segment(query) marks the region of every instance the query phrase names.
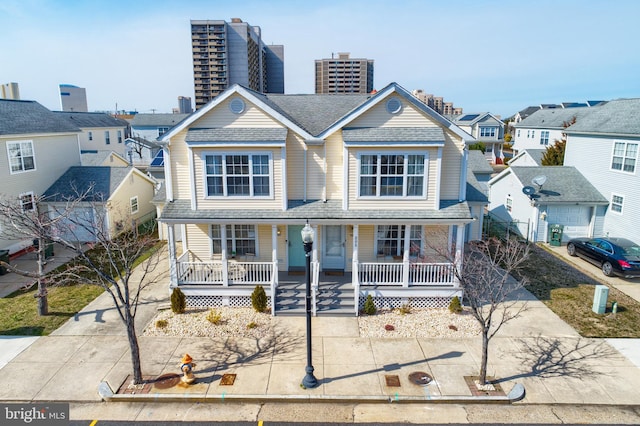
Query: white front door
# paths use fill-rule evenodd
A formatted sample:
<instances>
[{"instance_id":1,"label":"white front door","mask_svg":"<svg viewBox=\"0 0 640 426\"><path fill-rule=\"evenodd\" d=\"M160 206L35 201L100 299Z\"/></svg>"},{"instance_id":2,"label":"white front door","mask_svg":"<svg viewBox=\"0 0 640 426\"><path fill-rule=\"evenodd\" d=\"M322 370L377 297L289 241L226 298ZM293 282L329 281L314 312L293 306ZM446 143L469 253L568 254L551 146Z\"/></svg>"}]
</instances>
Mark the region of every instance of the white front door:
<instances>
[{"instance_id":1,"label":"white front door","mask_svg":"<svg viewBox=\"0 0 640 426\"><path fill-rule=\"evenodd\" d=\"M323 270L345 270L345 248L344 227L332 225L333 226L323 226L323 239L322 260Z\"/></svg>"}]
</instances>

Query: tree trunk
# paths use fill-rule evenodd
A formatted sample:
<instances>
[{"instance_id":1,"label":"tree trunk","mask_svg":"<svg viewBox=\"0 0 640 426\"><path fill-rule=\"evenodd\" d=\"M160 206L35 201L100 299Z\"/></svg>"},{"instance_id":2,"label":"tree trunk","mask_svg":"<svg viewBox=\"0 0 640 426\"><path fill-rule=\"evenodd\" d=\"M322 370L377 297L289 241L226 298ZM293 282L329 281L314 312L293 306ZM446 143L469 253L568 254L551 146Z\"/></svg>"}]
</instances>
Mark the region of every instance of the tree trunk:
<instances>
[{"instance_id":1,"label":"tree trunk","mask_svg":"<svg viewBox=\"0 0 640 426\"><path fill-rule=\"evenodd\" d=\"M44 316L48 315L48 303L46 283L43 279L44 273L45 256L44 239L41 238L36 241L38 241L38 250L37 254L38 262L37 260L38 268L38 291L36 296L38 300L37 304L38 306L38 316Z\"/></svg>"},{"instance_id":2,"label":"tree trunk","mask_svg":"<svg viewBox=\"0 0 640 426\"><path fill-rule=\"evenodd\" d=\"M480 370L479 381L481 385L486 384L487 366L488 360L488 350L489 340L488 335L489 329L483 330L482 337L482 354Z\"/></svg>"},{"instance_id":3,"label":"tree trunk","mask_svg":"<svg viewBox=\"0 0 640 426\"><path fill-rule=\"evenodd\" d=\"M140 384L143 382L141 366L139 346L135 329L135 324L134 319L131 315L128 306L125 310L126 314L126 321L127 335L129 343L130 349L133 372L133 378L134 384Z\"/></svg>"}]
</instances>

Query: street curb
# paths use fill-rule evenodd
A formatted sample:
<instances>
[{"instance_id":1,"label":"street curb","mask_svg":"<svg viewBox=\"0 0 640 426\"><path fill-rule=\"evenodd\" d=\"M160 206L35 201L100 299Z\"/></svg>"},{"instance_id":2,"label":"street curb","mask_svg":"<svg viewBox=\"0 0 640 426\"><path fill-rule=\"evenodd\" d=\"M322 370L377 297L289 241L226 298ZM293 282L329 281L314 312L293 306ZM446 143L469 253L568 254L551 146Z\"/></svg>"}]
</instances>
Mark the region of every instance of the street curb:
<instances>
[{"instance_id":1,"label":"street curb","mask_svg":"<svg viewBox=\"0 0 640 426\"><path fill-rule=\"evenodd\" d=\"M341 402L352 403L356 402L369 403L458 403L465 402L472 403L509 404L522 400L525 396L525 387L517 382L507 396L401 396L394 397L382 395L364 395L360 396L344 395L279 395L247 394L239 395L227 394L213 395L157 393L153 394L115 394L107 382L102 381L98 388L98 392L103 400L109 402L205 402L212 403L229 401L234 402L266 401L273 402Z\"/></svg>"}]
</instances>

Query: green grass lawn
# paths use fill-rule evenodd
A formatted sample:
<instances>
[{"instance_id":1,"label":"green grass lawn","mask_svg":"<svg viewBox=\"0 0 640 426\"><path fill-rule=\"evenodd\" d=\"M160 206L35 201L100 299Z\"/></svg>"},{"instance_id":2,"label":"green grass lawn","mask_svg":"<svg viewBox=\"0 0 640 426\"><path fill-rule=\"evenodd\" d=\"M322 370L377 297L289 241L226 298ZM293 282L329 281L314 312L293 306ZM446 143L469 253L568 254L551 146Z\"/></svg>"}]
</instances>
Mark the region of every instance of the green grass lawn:
<instances>
[{"instance_id":1,"label":"green grass lawn","mask_svg":"<svg viewBox=\"0 0 640 426\"><path fill-rule=\"evenodd\" d=\"M28 291L19 290L4 298L0 298L0 335L15 335L36 336L47 335L54 331L88 304L104 291L103 287L92 285L71 285L73 286L51 287L48 292L49 316L37 316L37 300L34 296L37 291L37 285Z\"/></svg>"}]
</instances>

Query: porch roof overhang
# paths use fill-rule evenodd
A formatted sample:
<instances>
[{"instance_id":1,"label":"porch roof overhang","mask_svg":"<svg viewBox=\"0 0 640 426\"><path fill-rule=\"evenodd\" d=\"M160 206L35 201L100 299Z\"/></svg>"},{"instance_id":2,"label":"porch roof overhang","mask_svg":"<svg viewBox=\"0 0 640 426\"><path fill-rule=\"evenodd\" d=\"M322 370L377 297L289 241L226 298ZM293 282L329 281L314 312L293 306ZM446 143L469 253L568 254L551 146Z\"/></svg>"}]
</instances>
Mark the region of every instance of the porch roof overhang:
<instances>
[{"instance_id":1,"label":"porch roof overhang","mask_svg":"<svg viewBox=\"0 0 640 426\"><path fill-rule=\"evenodd\" d=\"M347 128L342 131L345 145L354 147L363 146L378 146L382 144L396 146L444 146L445 142L445 138L443 130L438 127L421 127L413 128L391 127L382 127L380 128Z\"/></svg>"},{"instance_id":2,"label":"porch roof overhang","mask_svg":"<svg viewBox=\"0 0 640 426\"><path fill-rule=\"evenodd\" d=\"M188 130L185 140L187 145L204 147L207 146L248 145L255 146L259 145L270 146L284 146L286 141L287 133L287 128L205 128L203 129L192 129Z\"/></svg>"},{"instance_id":3,"label":"porch roof overhang","mask_svg":"<svg viewBox=\"0 0 640 426\"><path fill-rule=\"evenodd\" d=\"M158 221L169 224L230 223L289 224L304 224L307 220L316 224L444 224L466 224L474 221L469 206L466 201L448 200L441 201L439 210L418 209L414 210L387 209L357 210L342 210L342 200L329 200L325 202L318 200L309 201L295 200L289 200L288 210L264 209L204 209L192 210L189 200L176 200L166 204Z\"/></svg>"}]
</instances>

